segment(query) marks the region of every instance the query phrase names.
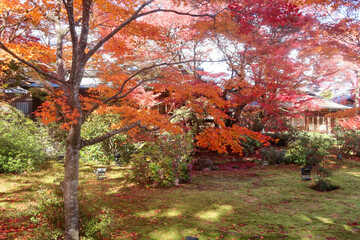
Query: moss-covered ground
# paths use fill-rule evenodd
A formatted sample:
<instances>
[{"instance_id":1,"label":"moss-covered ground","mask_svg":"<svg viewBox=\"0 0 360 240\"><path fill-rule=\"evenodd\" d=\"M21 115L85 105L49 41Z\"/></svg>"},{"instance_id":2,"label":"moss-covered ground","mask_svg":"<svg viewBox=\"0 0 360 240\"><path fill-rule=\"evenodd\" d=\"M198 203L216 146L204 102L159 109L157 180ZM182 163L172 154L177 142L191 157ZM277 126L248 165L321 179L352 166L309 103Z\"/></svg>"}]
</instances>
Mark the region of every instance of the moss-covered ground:
<instances>
[{"instance_id":1,"label":"moss-covered ground","mask_svg":"<svg viewBox=\"0 0 360 240\"><path fill-rule=\"evenodd\" d=\"M93 173L94 165L81 164L80 183L81 206L100 215L105 207L110 212L112 225L107 229L110 239L171 239L176 240L191 236L202 239L360 239L360 161L346 159L333 165L332 183L341 186L337 190L329 192L318 192L308 187L316 180L301 181L299 167L293 165L259 166L239 171L197 171L192 173L192 183L179 185L181 187L152 189L137 187L125 181L126 168L112 166L108 168L106 180L97 180ZM63 173L63 165L55 162L49 162L47 167L41 171L16 175L8 174L0 174L0 239L36 239L40 232L49 231L47 225L35 220L34 212L38 206L39 199L56 190Z\"/></svg>"}]
</instances>

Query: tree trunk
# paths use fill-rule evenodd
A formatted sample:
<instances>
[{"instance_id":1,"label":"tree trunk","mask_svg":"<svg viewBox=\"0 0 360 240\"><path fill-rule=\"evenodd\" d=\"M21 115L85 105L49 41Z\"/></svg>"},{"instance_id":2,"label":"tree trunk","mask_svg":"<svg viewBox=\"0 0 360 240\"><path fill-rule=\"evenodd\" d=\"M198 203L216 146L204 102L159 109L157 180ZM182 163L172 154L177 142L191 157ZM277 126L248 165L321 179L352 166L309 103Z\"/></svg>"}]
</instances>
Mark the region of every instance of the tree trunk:
<instances>
[{"instance_id":1,"label":"tree trunk","mask_svg":"<svg viewBox=\"0 0 360 240\"><path fill-rule=\"evenodd\" d=\"M67 138L66 147L65 174L64 178L63 187L65 218L65 240L79 240L79 215L78 194L79 172L79 151L81 147L81 139L80 135L81 131L81 124L71 126L69 134Z\"/></svg>"}]
</instances>

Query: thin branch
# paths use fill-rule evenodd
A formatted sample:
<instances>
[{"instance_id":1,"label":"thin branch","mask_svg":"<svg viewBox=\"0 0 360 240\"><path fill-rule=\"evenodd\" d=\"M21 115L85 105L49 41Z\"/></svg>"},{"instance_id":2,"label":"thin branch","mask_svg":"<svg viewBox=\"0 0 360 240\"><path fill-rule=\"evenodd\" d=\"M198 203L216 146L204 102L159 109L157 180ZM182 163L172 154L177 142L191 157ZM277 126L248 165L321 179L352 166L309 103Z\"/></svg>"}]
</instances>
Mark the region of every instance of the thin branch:
<instances>
[{"instance_id":1,"label":"thin branch","mask_svg":"<svg viewBox=\"0 0 360 240\"><path fill-rule=\"evenodd\" d=\"M341 70L339 69L335 70L331 72L327 73L325 73L317 76L311 77L315 80L325 77L330 76L334 74L335 74Z\"/></svg>"},{"instance_id":2,"label":"thin branch","mask_svg":"<svg viewBox=\"0 0 360 240\"><path fill-rule=\"evenodd\" d=\"M131 89L126 93L119 97L122 93L127 83L140 74L148 70L150 70L157 67L166 66L170 66L182 64L196 61L199 62L222 62L227 60L206 61L196 60L187 60L189 61L185 61L170 63L165 63L155 64L151 66L142 69L137 72L124 81L118 92L112 96L102 101L102 103L107 103L112 100L125 97L133 91L144 83L147 82L157 80L155 79L151 79L140 81L136 86ZM84 115L83 122L89 117L91 113L97 109L100 105L101 104L97 103L85 114Z\"/></svg>"},{"instance_id":3,"label":"thin branch","mask_svg":"<svg viewBox=\"0 0 360 240\"><path fill-rule=\"evenodd\" d=\"M141 122L139 120L125 127L120 128L107 133L99 137L91 139L83 140L82 141L81 148L87 146L95 144L103 141L115 135L132 129L140 125Z\"/></svg>"},{"instance_id":4,"label":"thin branch","mask_svg":"<svg viewBox=\"0 0 360 240\"><path fill-rule=\"evenodd\" d=\"M144 125L141 125L140 123L139 128L145 129L147 131L156 131L160 129L160 127L156 127L150 128L148 126Z\"/></svg>"},{"instance_id":5,"label":"thin branch","mask_svg":"<svg viewBox=\"0 0 360 240\"><path fill-rule=\"evenodd\" d=\"M45 10L39 5L34 1L32 0L29 1L34 5L34 9L35 8L37 7L42 13L44 17L48 20L52 22L56 22L57 20L57 18L55 16L47 14Z\"/></svg>"},{"instance_id":6,"label":"thin branch","mask_svg":"<svg viewBox=\"0 0 360 240\"><path fill-rule=\"evenodd\" d=\"M121 99L126 97L127 96L139 87L144 84L144 83L159 80L157 79L146 79L141 81L135 86L129 90L124 94L120 96L118 96L122 93L120 92L117 93L119 94L114 95L114 97L105 102L104 103L108 102L114 99Z\"/></svg>"},{"instance_id":7,"label":"thin branch","mask_svg":"<svg viewBox=\"0 0 360 240\"><path fill-rule=\"evenodd\" d=\"M118 99L124 98L136 89L146 82L158 80L156 79L146 79L148 80L143 80L138 83L137 85L132 88L127 92L124 94L120 96L118 96L122 93L123 89L123 88L120 90L114 95L102 101L101 102L105 104L113 100ZM96 103L92 108L83 115L83 119L82 122L84 123L89 116L90 116L92 112L96 110L100 105L99 103Z\"/></svg>"},{"instance_id":8,"label":"thin branch","mask_svg":"<svg viewBox=\"0 0 360 240\"><path fill-rule=\"evenodd\" d=\"M139 13L148 5L152 3L155 0L149 0L141 5L135 13L129 18L113 30L113 31L103 38L91 49L89 51L86 55L85 58L86 61L102 47L104 43L105 43L110 39L117 33L122 29L128 25L130 23L139 17Z\"/></svg>"},{"instance_id":9,"label":"thin branch","mask_svg":"<svg viewBox=\"0 0 360 240\"><path fill-rule=\"evenodd\" d=\"M160 129L159 127L149 128L148 126L142 125L140 120L119 129L114 130L107 133L99 137L98 137L91 139L82 140L81 148L101 142L111 137L120 133L128 131L136 127L139 127L144 129L148 131L156 131Z\"/></svg>"},{"instance_id":10,"label":"thin branch","mask_svg":"<svg viewBox=\"0 0 360 240\"><path fill-rule=\"evenodd\" d=\"M48 78L58 82L61 82L57 77L53 75L42 70L31 63L27 61L20 57L12 51L5 46L1 40L0 42L0 48L1 48L6 52L19 61L33 69L37 72L43 75Z\"/></svg>"},{"instance_id":11,"label":"thin branch","mask_svg":"<svg viewBox=\"0 0 360 240\"><path fill-rule=\"evenodd\" d=\"M74 16L74 11L73 0L62 0L67 12L68 20L69 27L72 45L72 57L71 76L75 76L78 63L78 50L79 52L78 45L78 38L75 27L76 27L76 22Z\"/></svg>"},{"instance_id":12,"label":"thin branch","mask_svg":"<svg viewBox=\"0 0 360 240\"><path fill-rule=\"evenodd\" d=\"M89 25L91 9L92 1L88 0L83 0L83 4L82 9L83 7L82 14L82 24L79 42L79 52L83 54L85 51L87 44L89 32Z\"/></svg>"},{"instance_id":13,"label":"thin branch","mask_svg":"<svg viewBox=\"0 0 360 240\"><path fill-rule=\"evenodd\" d=\"M100 49L103 45L105 43L121 30L133 21L141 17L143 17L154 13L161 12L174 13L178 15L188 16L193 17L206 17L215 18L218 14L222 12L223 10L215 14L193 14L189 12L180 12L175 10L167 9L156 9L142 13L140 13L143 9L154 1L155 0L149 0L141 5L133 15L117 27L110 33L105 37L98 42L87 54L87 60Z\"/></svg>"},{"instance_id":14,"label":"thin branch","mask_svg":"<svg viewBox=\"0 0 360 240\"><path fill-rule=\"evenodd\" d=\"M221 12L214 14L195 14L188 12L180 12L175 10L169 9L155 9L150 11L149 11L139 14L138 17L141 17L155 13L160 12L174 13L178 15L194 17L205 17L214 18Z\"/></svg>"}]
</instances>

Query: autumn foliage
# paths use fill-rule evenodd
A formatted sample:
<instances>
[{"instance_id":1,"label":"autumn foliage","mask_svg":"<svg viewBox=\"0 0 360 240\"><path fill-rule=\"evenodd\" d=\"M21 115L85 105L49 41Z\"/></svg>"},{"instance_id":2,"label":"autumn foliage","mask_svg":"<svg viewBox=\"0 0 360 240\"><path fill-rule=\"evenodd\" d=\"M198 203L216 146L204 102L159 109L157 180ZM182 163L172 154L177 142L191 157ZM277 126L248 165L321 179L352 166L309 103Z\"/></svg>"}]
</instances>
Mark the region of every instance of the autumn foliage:
<instances>
[{"instance_id":1,"label":"autumn foliage","mask_svg":"<svg viewBox=\"0 0 360 240\"><path fill-rule=\"evenodd\" d=\"M81 148L101 142L119 133L150 131L179 133L197 128L194 132L198 146L224 153L231 151L241 154L243 142L250 138L266 145L269 139L259 133L264 130L276 130L285 117L291 115L292 105L283 104L284 96L291 96L293 100L298 96L300 89L310 82L305 73L313 70L307 62L293 56L309 45L309 38L319 35L312 35L315 21L298 3L313 3L318 1L255 0L231 1L212 0L208 1L194 1L180 0L173 1L151 0L131 1L87 0L77 1L9 0L0 2L1 25L0 30L0 58L9 62L13 60L25 66L27 73L48 91L49 97L36 114L46 123L61 121L63 128L68 130L66 145L66 159L64 183L64 201L66 219L65 239L79 239L79 230L77 194L79 171L79 152ZM118 121L110 126L108 131L102 135L87 139L82 138L82 127L93 114L114 114L119 117ZM230 74L217 74L200 69L205 61L212 62L212 51L219 53L222 62L228 66ZM96 86L85 92L79 89L89 74L96 80Z\"/></svg>"},{"instance_id":2,"label":"autumn foliage","mask_svg":"<svg viewBox=\"0 0 360 240\"><path fill-rule=\"evenodd\" d=\"M178 133L182 131L189 131L193 125L186 116L177 116L177 109L188 109L196 119L211 119L212 124L207 124L201 132L197 132L196 141L199 146L222 152L232 151L241 154L242 150L241 141L247 136L265 144L268 139L257 132L264 129L269 130L280 129L285 116L290 112L282 104L284 95L296 96L298 90L304 83L302 72L306 68L288 56L292 50L299 45L299 36L310 23L309 18L302 14L299 7L291 2L283 0L257 1L247 1L215 2L196 6L186 2L178 3L162 3L163 7L173 10L163 12L151 5L145 7L144 12L159 11L155 14L146 14L122 30L121 34L113 34L128 14L123 6L110 2L98 3L94 5L92 15L89 15L89 29L96 31L95 36L99 39L107 39L111 34L111 41L104 41L101 49L93 52L93 48L101 45L87 45L84 51L93 54L88 65L95 73L100 83L79 98L81 106L75 107L72 93L68 91L66 80L55 79L51 81L59 85L59 91L55 89L36 114L46 123L57 121L62 122L62 128L70 130L72 126L84 123L90 114L118 114L122 120L108 128L110 133L131 126L143 126L147 129L156 129ZM54 62L54 48L46 48L39 39L34 38L35 33L28 27L26 36L19 36L14 43L16 53L22 56L22 48L30 46L36 48L37 54L26 56L25 60L33 58L43 62ZM232 72L231 76L215 74L196 69L207 57L212 48L219 48ZM22 23L32 24L43 23L49 20L47 9L60 8L57 4L44 2L32 9L30 4L27 12L21 11L10 21L15 21L17 16L25 14L27 18L21 18ZM61 53L62 65L52 65L49 69L42 65L36 68L47 77L55 77L50 72L54 70L64 71L60 68L71 63L72 49L64 45ZM208 41L220 40L217 44L204 51L199 46ZM234 46L244 46L229 54L226 49L227 41L233 42ZM207 15L209 11L218 12L216 21ZM185 10L202 17L195 17L178 13ZM14 28L7 28L3 35L10 38L11 30L16 32ZM43 31L51 30L52 24L43 24ZM75 4L75 14L80 14L81 5ZM61 35L63 43L68 43L73 40ZM159 112L158 108L166 106L167 112ZM60 17L66 13L61 9L58 13ZM174 122L175 117L183 120ZM27 39L26 43L19 38ZM131 127L131 131L139 131Z\"/></svg>"},{"instance_id":3,"label":"autumn foliage","mask_svg":"<svg viewBox=\"0 0 360 240\"><path fill-rule=\"evenodd\" d=\"M345 119L342 119L338 121L338 124L346 129L359 130L360 130L360 116L357 116L349 118Z\"/></svg>"},{"instance_id":4,"label":"autumn foliage","mask_svg":"<svg viewBox=\"0 0 360 240\"><path fill-rule=\"evenodd\" d=\"M232 127L228 127L221 129L215 128L211 128L207 129L201 133L197 137L197 145L201 147L210 149L210 150L219 152L220 153L226 153L230 152L235 153L242 155L243 151L243 147L240 141L248 141L248 136L252 139L257 141L265 146L269 145L270 137L261 134L256 132L251 131L245 127L241 127L237 125L233 125Z\"/></svg>"},{"instance_id":5,"label":"autumn foliage","mask_svg":"<svg viewBox=\"0 0 360 240\"><path fill-rule=\"evenodd\" d=\"M332 118L336 119L336 123L340 126L346 129L353 130L360 130L360 117L358 114L360 110L360 109L357 108L355 107L353 108L341 111L334 113L329 114L328 116Z\"/></svg>"},{"instance_id":6,"label":"autumn foliage","mask_svg":"<svg viewBox=\"0 0 360 240\"><path fill-rule=\"evenodd\" d=\"M61 122L61 128L69 130L71 125L78 124L79 113L76 109L72 109L66 104L66 98L62 91L58 91L47 97L47 101L44 102L35 113L35 116L40 118L44 124L48 124L54 122Z\"/></svg>"},{"instance_id":7,"label":"autumn foliage","mask_svg":"<svg viewBox=\"0 0 360 240\"><path fill-rule=\"evenodd\" d=\"M270 0L266 1L262 0L257 0L253 1L232 1L228 7L241 27L239 30L246 35L252 31L257 31L257 26L263 26L267 25L276 27L280 26L285 28L290 25L298 25L300 19L302 15L298 6L286 0Z\"/></svg>"}]
</instances>

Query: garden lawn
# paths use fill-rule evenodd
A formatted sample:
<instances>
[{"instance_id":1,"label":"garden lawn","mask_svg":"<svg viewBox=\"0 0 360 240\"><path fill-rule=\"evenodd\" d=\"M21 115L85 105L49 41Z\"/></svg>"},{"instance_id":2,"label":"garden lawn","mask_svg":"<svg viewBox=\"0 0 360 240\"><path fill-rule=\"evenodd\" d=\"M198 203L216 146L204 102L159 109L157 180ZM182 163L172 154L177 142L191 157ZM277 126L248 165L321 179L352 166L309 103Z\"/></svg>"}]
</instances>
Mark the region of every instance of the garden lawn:
<instances>
[{"instance_id":1,"label":"garden lawn","mask_svg":"<svg viewBox=\"0 0 360 240\"><path fill-rule=\"evenodd\" d=\"M124 174L128 169L119 167L109 167L106 180L97 180L93 172L94 165L81 164L80 181L80 205L101 216L105 210L111 213L111 225L106 231L111 236L107 239L183 239L187 236L195 236L201 239L348 239L360 239L360 165L355 161L349 161L335 168L332 181L341 188L331 192L316 192L308 187L315 181L300 181L300 168L292 165L268 166L260 166L238 171L204 171L192 172L192 184L184 184L179 187L154 189L137 187L125 181ZM39 172L16 175L2 174L0 181L0 239L33 239L40 236L40 232L49 231L45 221L34 215L40 197L55 191L63 173L63 165L50 161L47 168Z\"/></svg>"}]
</instances>

